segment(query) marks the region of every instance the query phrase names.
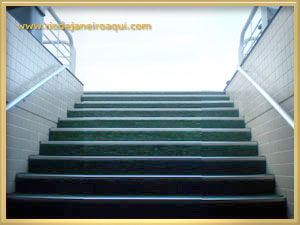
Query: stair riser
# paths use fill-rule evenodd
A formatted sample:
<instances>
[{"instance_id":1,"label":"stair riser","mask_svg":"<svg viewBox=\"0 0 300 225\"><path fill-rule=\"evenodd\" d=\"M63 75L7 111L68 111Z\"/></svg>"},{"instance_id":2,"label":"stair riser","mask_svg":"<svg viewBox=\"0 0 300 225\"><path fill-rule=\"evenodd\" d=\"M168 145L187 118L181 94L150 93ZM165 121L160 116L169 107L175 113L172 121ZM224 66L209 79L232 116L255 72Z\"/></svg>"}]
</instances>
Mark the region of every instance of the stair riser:
<instances>
[{"instance_id":1,"label":"stair riser","mask_svg":"<svg viewBox=\"0 0 300 225\"><path fill-rule=\"evenodd\" d=\"M231 102L217 103L200 103L196 104L188 103L184 103L178 104L180 103L172 104L167 103L157 104L153 103L149 104L145 104L141 103L134 104L124 103L120 104L114 103L115 104L101 103L86 103L82 102L84 103L79 103L75 104L74 108L211 108L228 107L232 107L235 105Z\"/></svg>"},{"instance_id":2,"label":"stair riser","mask_svg":"<svg viewBox=\"0 0 300 225\"><path fill-rule=\"evenodd\" d=\"M62 120L58 122L58 127L63 128L63 127L68 128L110 128L168 128L245 128L244 120L82 120L78 121L74 120Z\"/></svg>"},{"instance_id":3,"label":"stair riser","mask_svg":"<svg viewBox=\"0 0 300 225\"><path fill-rule=\"evenodd\" d=\"M251 132L241 132L235 131L221 132L215 131L213 132L197 131L139 131L78 131L51 131L49 135L49 141L84 141L147 141L251 141Z\"/></svg>"},{"instance_id":4,"label":"stair riser","mask_svg":"<svg viewBox=\"0 0 300 225\"><path fill-rule=\"evenodd\" d=\"M205 180L193 178L186 179L178 178L179 179L171 178L161 178L163 179L155 178L99 178L93 179L85 177L85 178L76 179L66 178L61 179L49 178L51 179L44 178L28 179L16 178L16 190L18 193L37 194L69 194L110 195L205 195L217 196L224 195L245 195L274 194L274 180L245 180L241 179L237 180Z\"/></svg>"},{"instance_id":5,"label":"stair riser","mask_svg":"<svg viewBox=\"0 0 300 225\"><path fill-rule=\"evenodd\" d=\"M109 200L98 201L78 200L79 201L53 200L49 201L41 200L32 201L28 200L14 200L8 199L7 204L7 218L11 219L14 218L66 218L82 218L115 219L135 218L146 219L184 219L182 218L191 219L202 219L206 218L211 219L215 218L218 219L233 218L237 219L246 218L253 218L257 219L262 218L286 218L287 207L286 202L263 202L259 201L253 202L239 202L211 204L206 204L200 201L176 201L139 201L117 200L113 201Z\"/></svg>"},{"instance_id":6,"label":"stair riser","mask_svg":"<svg viewBox=\"0 0 300 225\"><path fill-rule=\"evenodd\" d=\"M127 110L121 111L104 111L98 110L100 111L94 110L90 111L88 110L76 111L70 110L67 112L67 116L70 117L236 117L240 116L238 110L233 109L231 110L214 110L192 111L167 111L169 110L161 111L125 111Z\"/></svg>"},{"instance_id":7,"label":"stair riser","mask_svg":"<svg viewBox=\"0 0 300 225\"><path fill-rule=\"evenodd\" d=\"M148 160L96 160L65 160L45 159L41 160L37 159L29 159L29 172L34 173L48 173L79 174L206 174L211 175L256 174L261 174L265 173L265 160L250 161L244 160L239 161L235 160L214 161L194 160Z\"/></svg>"},{"instance_id":8,"label":"stair riser","mask_svg":"<svg viewBox=\"0 0 300 225\"><path fill-rule=\"evenodd\" d=\"M205 101L224 100L229 100L229 97L227 96L223 96L219 95L221 96L213 96L191 97L186 97L182 96L178 97L156 97L158 96L150 97L131 97L133 96L127 97L119 97L115 96L113 97L109 97L87 96L83 96L81 97L81 101Z\"/></svg>"},{"instance_id":9,"label":"stair riser","mask_svg":"<svg viewBox=\"0 0 300 225\"><path fill-rule=\"evenodd\" d=\"M158 145L160 144L154 145L149 144L147 145L118 145L117 143L110 145L74 145L68 144L64 145L62 144L58 145L41 144L40 149L40 155L74 155L107 156L148 156L146 155L153 156L256 156L258 153L258 149L257 145L241 146L243 145L227 146L218 146L220 145L213 146L191 145Z\"/></svg>"}]
</instances>

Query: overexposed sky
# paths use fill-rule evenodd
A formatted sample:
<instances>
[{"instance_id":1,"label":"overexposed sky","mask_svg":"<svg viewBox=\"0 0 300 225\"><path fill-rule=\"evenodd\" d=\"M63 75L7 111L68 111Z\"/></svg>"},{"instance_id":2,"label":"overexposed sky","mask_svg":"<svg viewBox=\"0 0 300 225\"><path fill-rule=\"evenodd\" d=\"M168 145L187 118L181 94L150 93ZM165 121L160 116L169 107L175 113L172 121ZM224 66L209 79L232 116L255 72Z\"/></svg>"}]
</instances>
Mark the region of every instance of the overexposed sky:
<instances>
[{"instance_id":1,"label":"overexposed sky","mask_svg":"<svg viewBox=\"0 0 300 225\"><path fill-rule=\"evenodd\" d=\"M213 7L202 6L195 7L78 7L52 7L64 23L76 23L121 24L125 22L129 25L133 23L138 24L151 24L153 30L137 31L123 31L81 30L72 32L77 53L76 68L76 75L84 84L85 91L97 90L102 91L189 91L212 90L223 90L226 83L232 76L238 63L238 50L240 33L251 11L251 7L223 7L219 6Z\"/></svg>"}]
</instances>

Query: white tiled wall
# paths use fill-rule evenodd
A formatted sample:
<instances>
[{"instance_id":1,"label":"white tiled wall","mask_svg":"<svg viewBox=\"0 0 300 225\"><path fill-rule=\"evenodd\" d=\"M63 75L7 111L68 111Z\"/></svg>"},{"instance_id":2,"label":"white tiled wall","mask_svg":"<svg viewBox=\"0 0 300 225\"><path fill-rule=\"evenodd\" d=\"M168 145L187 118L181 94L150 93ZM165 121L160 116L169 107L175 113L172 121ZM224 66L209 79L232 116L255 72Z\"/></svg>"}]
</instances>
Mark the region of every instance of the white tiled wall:
<instances>
[{"instance_id":1,"label":"white tiled wall","mask_svg":"<svg viewBox=\"0 0 300 225\"><path fill-rule=\"evenodd\" d=\"M252 129L252 139L258 141L259 145L259 154L266 156L267 162L267 172L275 175L277 192L286 196L288 200L289 214L291 218L293 216L294 200L294 131L279 115L270 105L242 75L238 73L227 87L226 91L239 109L241 115L245 117L246 126ZM294 114L294 14L293 7L282 7L251 53L242 66L259 85L263 87L293 118Z\"/></svg>"},{"instance_id":2,"label":"white tiled wall","mask_svg":"<svg viewBox=\"0 0 300 225\"><path fill-rule=\"evenodd\" d=\"M7 159L7 193L13 192L15 188L15 175L19 172L27 172L28 156L32 154L39 154L39 142L48 139L49 128L56 126L59 117L66 117L67 108L72 108L75 101L79 101L83 90L83 86L79 80L72 75L69 71L65 70L38 89L24 101L18 104L7 113L6 129L7 137L6 149ZM7 43L6 62L6 101L9 102L40 81L49 73L61 65L50 52L27 31L18 29L16 20L8 13L6 15L6 39Z\"/></svg>"}]
</instances>

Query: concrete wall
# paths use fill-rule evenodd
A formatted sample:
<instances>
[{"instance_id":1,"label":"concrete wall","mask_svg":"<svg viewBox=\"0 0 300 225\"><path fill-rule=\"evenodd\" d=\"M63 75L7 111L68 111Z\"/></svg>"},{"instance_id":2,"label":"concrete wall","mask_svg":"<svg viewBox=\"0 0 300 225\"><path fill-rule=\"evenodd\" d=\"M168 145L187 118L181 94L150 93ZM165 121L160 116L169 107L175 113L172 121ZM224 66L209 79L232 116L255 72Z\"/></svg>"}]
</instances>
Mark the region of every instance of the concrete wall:
<instances>
[{"instance_id":1,"label":"concrete wall","mask_svg":"<svg viewBox=\"0 0 300 225\"><path fill-rule=\"evenodd\" d=\"M55 77L27 98L25 102L21 102L9 111L7 113L6 129L7 137L6 149L7 161L6 171L7 179L7 193L13 192L15 188L15 173L27 171L28 163L28 156L34 154L39 154L39 142L48 139L49 128L56 127L57 123L59 117L66 117L67 108L72 108L75 101L79 101L83 90L83 85L71 72L65 70ZM9 102L40 81L50 72L61 65L53 55L38 41L26 30L18 30L16 20L7 12L6 17L7 44L6 61L6 100Z\"/></svg>"},{"instance_id":2,"label":"concrete wall","mask_svg":"<svg viewBox=\"0 0 300 225\"><path fill-rule=\"evenodd\" d=\"M266 156L267 162L267 172L275 175L277 193L287 197L289 210L289 216L292 217L294 208L294 131L279 115L269 104L240 73L236 73L226 89L226 92L239 108L241 116L245 117L246 126L252 130L252 139L258 142L259 146L259 154ZM292 118L294 115L294 16L293 7L282 7L272 22L262 36L242 66L258 84L262 86L288 113Z\"/></svg>"}]
</instances>

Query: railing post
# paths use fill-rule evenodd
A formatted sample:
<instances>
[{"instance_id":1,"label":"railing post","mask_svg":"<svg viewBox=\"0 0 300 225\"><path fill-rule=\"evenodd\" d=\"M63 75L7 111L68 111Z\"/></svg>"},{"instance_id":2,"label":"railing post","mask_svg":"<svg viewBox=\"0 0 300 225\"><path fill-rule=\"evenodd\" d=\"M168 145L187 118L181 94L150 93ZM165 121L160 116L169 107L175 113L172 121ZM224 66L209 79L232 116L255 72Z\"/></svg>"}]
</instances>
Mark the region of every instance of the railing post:
<instances>
[{"instance_id":1,"label":"railing post","mask_svg":"<svg viewBox=\"0 0 300 225\"><path fill-rule=\"evenodd\" d=\"M66 35L68 39L68 43L65 43L65 41L59 39L59 35L58 37L52 33L57 39L57 41L51 41L51 40L47 38L48 40L48 41L42 43L46 44L50 44L51 43L57 50L57 56L59 51L69 62L69 68L72 73L75 74L76 62L76 50L75 50L72 36L68 30L63 29L63 30ZM50 6L48 7L44 7L43 10L48 11L57 23L58 24L62 24L62 22L60 19L51 7ZM69 52L69 59L59 50L59 46L55 46L56 43L57 45L62 44L64 48L67 48L63 45L66 44L69 46L70 50L65 49Z\"/></svg>"},{"instance_id":2,"label":"railing post","mask_svg":"<svg viewBox=\"0 0 300 225\"><path fill-rule=\"evenodd\" d=\"M239 54L239 63L241 63L241 61L242 61L244 57L243 52L243 48L244 44L245 34L250 23L251 23L252 19L256 13L258 9L258 6L254 6L244 26L241 33L240 37Z\"/></svg>"},{"instance_id":3,"label":"railing post","mask_svg":"<svg viewBox=\"0 0 300 225\"><path fill-rule=\"evenodd\" d=\"M72 50L71 48L70 61L71 61L70 65L69 69L70 67L71 72L75 74L76 64L76 51L74 47Z\"/></svg>"}]
</instances>

